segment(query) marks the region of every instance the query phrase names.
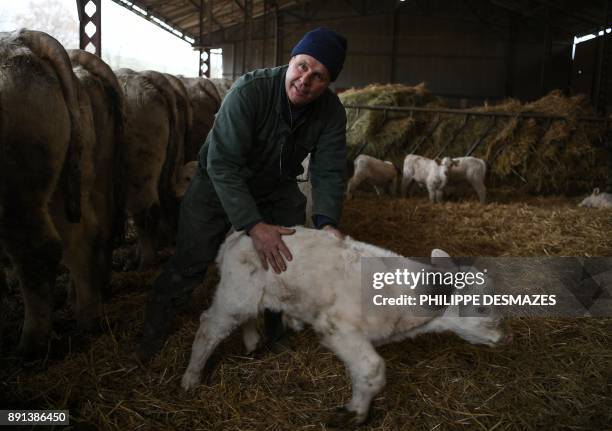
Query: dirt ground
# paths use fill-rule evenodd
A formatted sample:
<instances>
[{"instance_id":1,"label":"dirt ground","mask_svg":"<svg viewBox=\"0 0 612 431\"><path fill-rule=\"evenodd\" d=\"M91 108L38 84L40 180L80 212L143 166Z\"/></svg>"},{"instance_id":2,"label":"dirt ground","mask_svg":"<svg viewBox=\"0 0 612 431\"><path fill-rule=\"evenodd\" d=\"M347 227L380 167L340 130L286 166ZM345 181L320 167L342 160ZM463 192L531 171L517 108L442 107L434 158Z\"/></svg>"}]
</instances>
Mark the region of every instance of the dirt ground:
<instances>
[{"instance_id":1,"label":"dirt ground","mask_svg":"<svg viewBox=\"0 0 612 431\"><path fill-rule=\"evenodd\" d=\"M10 354L17 343L23 310L18 289L12 284L3 313L6 319L0 354L0 407L7 408L70 409L72 429L125 430L147 429L206 430L324 430L335 408L350 399L350 383L341 362L330 352L319 345L311 329L289 336L289 349L277 354L263 349L246 357L239 333L220 345L204 371L203 384L195 393L183 393L179 381L186 367L199 315L208 304L218 278L214 269L195 293L191 307L182 314L161 354L149 366L141 366L132 355L141 329L145 299L156 272L115 271L112 280L112 298L105 306L106 313L96 334L89 336L78 333L61 289L68 284L66 274L59 280L53 341L47 359L25 364ZM522 318L509 321L515 339L510 345L494 348L471 345L452 335L427 335L378 348L387 365L387 385L373 401L370 418L363 430L535 430L552 429L597 430L610 429L612 422L612 319L566 319ZM479 205L474 196L435 205L420 196L402 200L361 192L345 206L341 229L352 237L410 256L428 256L433 248L442 248L453 256L612 256L612 211L577 208L578 198L515 196L510 189L491 191L489 204ZM121 267L128 248L116 251L117 268ZM160 252L160 264L170 251Z\"/></svg>"}]
</instances>

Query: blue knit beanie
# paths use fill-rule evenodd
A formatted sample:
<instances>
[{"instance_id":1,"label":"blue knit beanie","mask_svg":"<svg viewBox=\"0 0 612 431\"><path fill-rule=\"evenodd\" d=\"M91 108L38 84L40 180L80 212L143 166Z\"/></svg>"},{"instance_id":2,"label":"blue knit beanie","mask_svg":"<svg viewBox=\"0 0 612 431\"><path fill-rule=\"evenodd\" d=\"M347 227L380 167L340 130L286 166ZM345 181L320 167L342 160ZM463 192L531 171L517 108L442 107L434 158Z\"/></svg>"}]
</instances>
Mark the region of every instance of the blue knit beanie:
<instances>
[{"instance_id":1,"label":"blue knit beanie","mask_svg":"<svg viewBox=\"0 0 612 431\"><path fill-rule=\"evenodd\" d=\"M315 58L326 67L330 75L332 82L336 80L342 68L346 56L347 42L345 38L333 30L324 27L320 27L305 34L293 49L291 53L291 57L301 54L306 54Z\"/></svg>"}]
</instances>

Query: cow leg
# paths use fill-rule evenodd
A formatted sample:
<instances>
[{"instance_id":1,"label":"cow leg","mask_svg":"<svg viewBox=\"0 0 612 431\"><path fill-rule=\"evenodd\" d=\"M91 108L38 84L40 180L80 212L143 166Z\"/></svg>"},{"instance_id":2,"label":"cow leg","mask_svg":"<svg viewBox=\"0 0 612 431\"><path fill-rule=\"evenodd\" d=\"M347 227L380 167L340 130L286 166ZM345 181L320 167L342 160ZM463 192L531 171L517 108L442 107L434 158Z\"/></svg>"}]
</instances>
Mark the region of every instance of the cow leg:
<instances>
[{"instance_id":1,"label":"cow leg","mask_svg":"<svg viewBox=\"0 0 612 431\"><path fill-rule=\"evenodd\" d=\"M352 384L352 397L349 403L340 410L332 420L333 425L349 426L363 423L367 418L371 401L375 395L385 386L385 363L375 350L370 341L360 331L338 331L325 336L322 341L324 345L332 350L344 363L351 376Z\"/></svg>"},{"instance_id":2,"label":"cow leg","mask_svg":"<svg viewBox=\"0 0 612 431\"><path fill-rule=\"evenodd\" d=\"M381 187L380 187L376 185L373 186L378 197L382 197L382 191Z\"/></svg>"},{"instance_id":3,"label":"cow leg","mask_svg":"<svg viewBox=\"0 0 612 431\"><path fill-rule=\"evenodd\" d=\"M232 310L227 301L219 301L215 300L209 310L203 313L200 319L200 324L193 343L189 365L182 378L181 386L186 390L194 389L199 384L201 372L211 354L221 341L228 337L235 328L247 321L256 317L255 315L249 315L238 311L240 310ZM217 288L222 290L222 284Z\"/></svg>"},{"instance_id":4,"label":"cow leg","mask_svg":"<svg viewBox=\"0 0 612 431\"><path fill-rule=\"evenodd\" d=\"M96 320L101 315L101 295L103 283L108 282L108 274L102 272L109 269L100 267L98 258L99 256L98 250L95 249L98 244L93 240L91 236L83 235L81 243L66 251L65 262L70 271L73 282L74 280L75 307L75 311L77 322L80 328L86 330L91 330Z\"/></svg>"},{"instance_id":5,"label":"cow leg","mask_svg":"<svg viewBox=\"0 0 612 431\"><path fill-rule=\"evenodd\" d=\"M62 248L61 241L48 213L40 209L35 210L31 209L25 210L20 210L13 214L6 214L0 222L0 234L5 250L10 256L19 279L24 301L25 317L18 349L18 354L28 357L35 356L45 352L51 331L53 298L52 293L58 266L62 255Z\"/></svg>"},{"instance_id":6,"label":"cow leg","mask_svg":"<svg viewBox=\"0 0 612 431\"><path fill-rule=\"evenodd\" d=\"M134 220L138 234L139 250L139 270L143 270L154 265L155 261L157 244L157 236L161 214L159 204L156 203L147 209L139 213L134 215Z\"/></svg>"}]
</instances>

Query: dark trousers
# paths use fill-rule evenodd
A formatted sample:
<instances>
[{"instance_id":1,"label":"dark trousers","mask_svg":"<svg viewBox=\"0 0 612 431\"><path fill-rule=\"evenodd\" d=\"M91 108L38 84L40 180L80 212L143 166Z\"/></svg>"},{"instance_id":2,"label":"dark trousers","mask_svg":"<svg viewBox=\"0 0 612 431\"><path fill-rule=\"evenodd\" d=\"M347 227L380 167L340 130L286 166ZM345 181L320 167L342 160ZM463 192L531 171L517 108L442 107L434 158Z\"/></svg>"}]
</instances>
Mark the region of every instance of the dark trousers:
<instances>
[{"instance_id":1,"label":"dark trousers","mask_svg":"<svg viewBox=\"0 0 612 431\"><path fill-rule=\"evenodd\" d=\"M193 290L204 278L208 265L213 262L226 235L231 228L231 224L209 178L204 174L198 173L192 181L183 199L181 206L176 244L176 251L154 283L151 292L145 318L145 337L148 325L151 336L155 336L155 326L161 327L172 318L177 308L189 301ZM258 208L263 219L267 223L285 226L304 225L306 200L299 190L296 183L283 183L280 187L272 192L266 197L257 200ZM266 332L269 337L276 338L280 337L280 313L272 313L266 312Z\"/></svg>"}]
</instances>

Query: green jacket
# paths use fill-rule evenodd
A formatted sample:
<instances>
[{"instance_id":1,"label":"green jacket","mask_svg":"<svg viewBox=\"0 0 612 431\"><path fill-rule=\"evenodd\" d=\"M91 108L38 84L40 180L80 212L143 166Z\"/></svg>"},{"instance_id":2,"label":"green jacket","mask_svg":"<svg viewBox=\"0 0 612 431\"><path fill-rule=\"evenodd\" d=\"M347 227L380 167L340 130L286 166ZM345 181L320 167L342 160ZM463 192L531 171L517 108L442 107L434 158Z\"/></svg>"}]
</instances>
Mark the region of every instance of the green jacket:
<instances>
[{"instance_id":1,"label":"green jacket","mask_svg":"<svg viewBox=\"0 0 612 431\"><path fill-rule=\"evenodd\" d=\"M200 166L207 169L203 174L209 176L224 209L232 225L238 229L263 219L257 208L257 202L273 200L274 194L287 189L287 182L295 182L295 177L303 173L301 162L311 153L310 170L313 189L313 214L326 216L337 223L341 215L345 176L346 156L346 116L344 108L336 95L329 88L315 101L292 129L282 117L282 103L289 103L284 90L284 82L287 65L277 68L256 70L241 77L233 86L224 99L211 130L200 152Z\"/></svg>"}]
</instances>

